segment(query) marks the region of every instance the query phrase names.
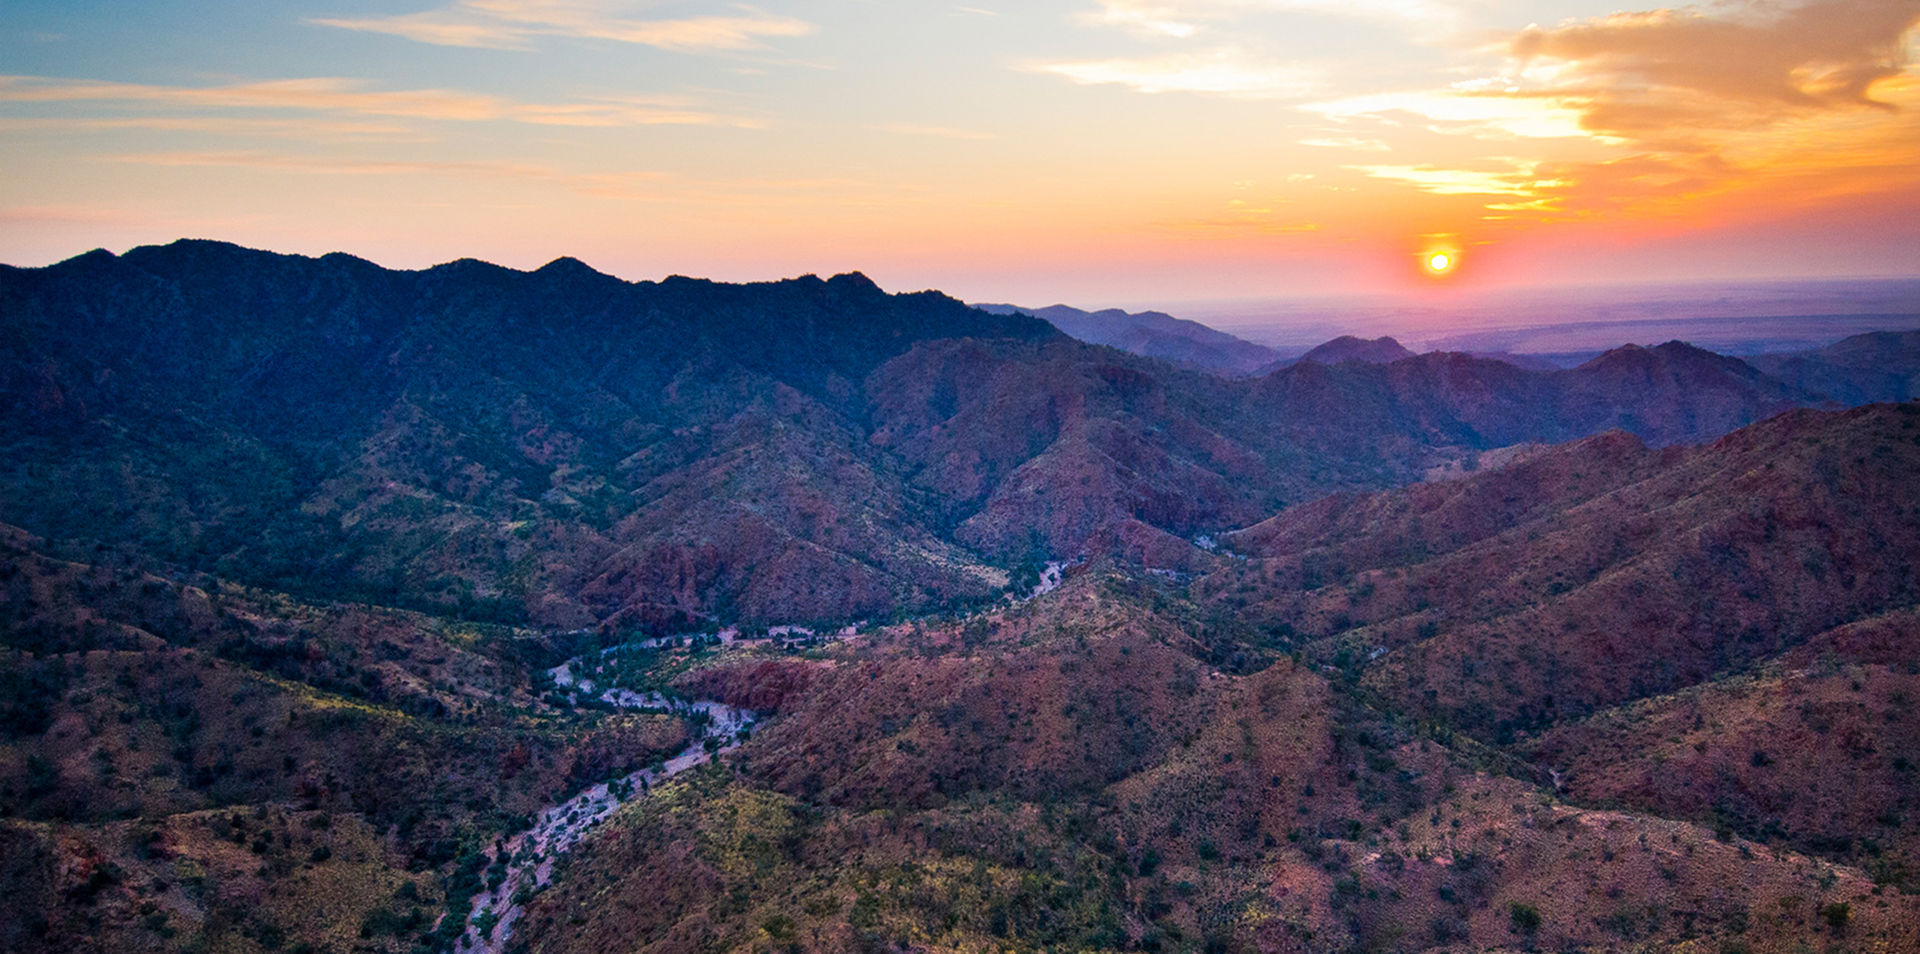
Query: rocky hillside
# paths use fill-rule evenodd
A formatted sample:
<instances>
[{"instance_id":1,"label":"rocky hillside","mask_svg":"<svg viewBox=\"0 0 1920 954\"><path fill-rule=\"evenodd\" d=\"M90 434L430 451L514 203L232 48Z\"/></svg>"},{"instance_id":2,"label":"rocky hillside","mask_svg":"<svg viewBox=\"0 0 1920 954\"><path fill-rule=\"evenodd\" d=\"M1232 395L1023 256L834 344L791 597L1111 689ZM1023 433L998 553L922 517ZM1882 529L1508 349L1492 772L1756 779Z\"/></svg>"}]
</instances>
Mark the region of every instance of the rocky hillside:
<instances>
[{"instance_id":1,"label":"rocky hillside","mask_svg":"<svg viewBox=\"0 0 1920 954\"><path fill-rule=\"evenodd\" d=\"M541 700L540 671L579 649L563 641L356 605L306 603L208 578L176 582L120 560L89 565L50 558L21 530L0 527L0 885L0 946L10 951L413 950L443 911L479 883L481 852L495 836L561 794L679 748L689 729L669 716L562 715Z\"/></svg>"},{"instance_id":2,"label":"rocky hillside","mask_svg":"<svg viewBox=\"0 0 1920 954\"><path fill-rule=\"evenodd\" d=\"M1709 950L1830 951L1920 943L1920 906L1887 873L1836 860L1833 844L1800 846L1777 832L1733 833L1717 820L1645 804L1611 805L1570 783L1565 795L1517 749L1504 752L1366 703L1336 669L1277 653L1271 644L1187 603L1173 590L1089 569L1048 600L955 623L897 627L830 650L780 703L772 724L741 750L735 771L709 773L626 809L530 908L527 951L674 950L928 951L1023 950L1274 951L1627 950L1692 944ZM769 663L742 656L696 678L707 686L727 683L729 670L764 672Z\"/></svg>"},{"instance_id":3,"label":"rocky hillside","mask_svg":"<svg viewBox=\"0 0 1920 954\"><path fill-rule=\"evenodd\" d=\"M1382 364L1304 362L1257 379L1228 380L1070 340L1035 318L989 315L934 293L887 295L858 274L735 287L681 278L628 284L564 259L527 274L467 260L419 272L392 272L341 254L307 260L201 241L98 254L38 270L1 269L0 515L74 553L100 542L258 586L558 628L669 631L723 624L858 620L993 600L1017 563L1099 549L1177 568L1205 558L1184 540L1233 528L1330 491L1397 486L1512 443L1565 440L1620 426L1659 444L1708 439L1781 409L1823 400L1733 360L1678 344L1619 350L1569 372L1539 372L1457 354L1428 354Z\"/></svg>"},{"instance_id":4,"label":"rocky hillside","mask_svg":"<svg viewBox=\"0 0 1920 954\"><path fill-rule=\"evenodd\" d=\"M1785 414L1702 447L1655 450L1618 432L1559 447L1469 479L1298 506L1227 539L1250 559L1197 582L1195 591L1222 611L1327 661L1362 689L1410 716L1529 753L1564 772L1572 791L1604 804L1629 804L1857 859L1885 851L1910 867L1920 854L1903 801L1915 710L1905 704L1911 610L1920 596L1920 405ZM1822 789L1849 806L1819 808ZM1861 776L1842 787L1821 773Z\"/></svg>"}]
</instances>

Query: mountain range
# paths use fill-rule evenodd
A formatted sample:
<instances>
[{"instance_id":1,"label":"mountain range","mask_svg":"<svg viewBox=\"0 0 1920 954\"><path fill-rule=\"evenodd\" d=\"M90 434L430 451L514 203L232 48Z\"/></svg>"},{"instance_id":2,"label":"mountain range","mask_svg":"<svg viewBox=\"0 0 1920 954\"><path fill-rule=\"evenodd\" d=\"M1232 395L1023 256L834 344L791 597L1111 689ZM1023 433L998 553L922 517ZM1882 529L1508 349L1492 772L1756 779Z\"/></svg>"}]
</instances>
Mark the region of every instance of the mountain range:
<instances>
[{"instance_id":1,"label":"mountain range","mask_svg":"<svg viewBox=\"0 0 1920 954\"><path fill-rule=\"evenodd\" d=\"M467 260L416 272L189 241L0 272L0 949L27 951L468 951L496 925L468 923L470 900L536 861L552 881L516 894L507 951L773 951L1893 951L1920 948L1920 674L1920 411L1913 335L1864 335L1816 351L1744 361L1683 344L1620 347L1566 370L1349 338L1226 376L1192 349L1172 362L1074 338L1044 315L992 314L934 292L890 296L858 273L737 286L684 278L627 283L565 258L528 273ZM706 747L724 758L637 792L568 855L521 859L509 840L545 808L700 745L704 709L597 702L552 674L565 662L632 690L753 710L761 725Z\"/></svg>"},{"instance_id":2,"label":"mountain range","mask_svg":"<svg viewBox=\"0 0 1920 954\"><path fill-rule=\"evenodd\" d=\"M0 272L0 304L10 316L0 350L0 390L6 400L0 515L50 539L108 542L257 585L345 595L480 618L564 628L595 624L660 631L719 623L837 622L993 598L1012 562L1072 556L1095 542L1189 558L1188 538L1244 526L1283 506L1334 491L1388 487L1508 444L1564 441L1619 426L1657 444L1707 439L1788 407L1821 405L1841 374L1857 400L1890 396L1887 372L1811 362L1793 383L1683 344L1618 349L1570 371L1542 372L1446 352L1375 364L1300 362L1256 378L1225 380L1071 340L1038 319L984 314L936 293L889 296L858 275L734 287L687 279L628 284L564 259L527 274L467 260L419 272L391 272L342 254L307 260L202 241Z\"/></svg>"}]
</instances>

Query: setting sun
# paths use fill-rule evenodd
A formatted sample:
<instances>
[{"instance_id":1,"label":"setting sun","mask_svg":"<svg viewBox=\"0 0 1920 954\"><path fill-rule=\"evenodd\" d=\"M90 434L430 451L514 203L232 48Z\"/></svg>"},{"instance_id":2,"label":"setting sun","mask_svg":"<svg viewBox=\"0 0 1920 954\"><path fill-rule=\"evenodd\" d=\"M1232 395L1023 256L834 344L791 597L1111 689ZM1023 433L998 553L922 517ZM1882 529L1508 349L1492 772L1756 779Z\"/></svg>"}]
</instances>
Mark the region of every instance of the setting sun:
<instances>
[{"instance_id":1,"label":"setting sun","mask_svg":"<svg viewBox=\"0 0 1920 954\"><path fill-rule=\"evenodd\" d=\"M1445 253L1436 253L1429 257L1427 264L1430 270L1436 272L1445 272L1451 267L1452 261L1449 255Z\"/></svg>"}]
</instances>

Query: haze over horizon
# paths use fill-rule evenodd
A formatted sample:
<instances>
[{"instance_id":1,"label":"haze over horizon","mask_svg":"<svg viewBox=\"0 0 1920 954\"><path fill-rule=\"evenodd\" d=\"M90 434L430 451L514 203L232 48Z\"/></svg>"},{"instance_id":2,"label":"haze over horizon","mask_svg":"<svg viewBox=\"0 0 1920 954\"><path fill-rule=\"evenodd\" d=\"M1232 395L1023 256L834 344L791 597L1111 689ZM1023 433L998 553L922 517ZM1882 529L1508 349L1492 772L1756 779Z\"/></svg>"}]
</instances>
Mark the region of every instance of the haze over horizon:
<instances>
[{"instance_id":1,"label":"haze over horizon","mask_svg":"<svg viewBox=\"0 0 1920 954\"><path fill-rule=\"evenodd\" d=\"M1065 0L1030 4L626 3L598 0L319 0L291 5L23 1L0 12L0 169L0 260L25 266L194 235L307 255L342 250L394 267L421 267L469 255L525 269L568 254L625 279L687 274L732 281L862 270L890 289L935 287L968 300L1144 307L1205 300L1386 293L1441 306L1464 292L1635 281L1742 281L1920 275L1920 91L1913 0L1641 5L1413 0ZM1436 250L1451 255L1442 276L1419 267Z\"/></svg>"}]
</instances>

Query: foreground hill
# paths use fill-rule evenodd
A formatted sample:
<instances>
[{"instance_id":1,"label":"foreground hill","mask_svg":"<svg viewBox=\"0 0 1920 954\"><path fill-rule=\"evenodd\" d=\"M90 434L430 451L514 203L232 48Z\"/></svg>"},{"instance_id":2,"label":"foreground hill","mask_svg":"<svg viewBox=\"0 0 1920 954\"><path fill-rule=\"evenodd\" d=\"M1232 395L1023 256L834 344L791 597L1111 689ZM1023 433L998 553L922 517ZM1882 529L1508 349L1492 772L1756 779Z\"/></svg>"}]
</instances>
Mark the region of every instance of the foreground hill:
<instances>
[{"instance_id":1,"label":"foreground hill","mask_svg":"<svg viewBox=\"0 0 1920 954\"><path fill-rule=\"evenodd\" d=\"M1759 951L1898 949L1920 942L1920 906L1854 866L1647 811L1563 802L1520 761L1491 754L1462 734L1449 740L1363 703L1337 674L1274 653L1228 623L1208 620L1171 590L1090 570L1044 601L959 622L890 628L799 664L735 656L685 678L709 691L740 691L781 671L774 722L741 750L736 771L709 773L633 806L563 868L553 890L533 900L523 945L529 951L643 950L964 951L989 950L1368 951L1724 949ZM1238 660L1209 661L1238 638Z\"/></svg>"},{"instance_id":2,"label":"foreground hill","mask_svg":"<svg viewBox=\"0 0 1920 954\"><path fill-rule=\"evenodd\" d=\"M499 833L561 794L673 751L689 736L686 724L666 716L562 715L539 701L539 671L577 650L564 642L357 605L305 603L207 578L185 584L119 564L83 564L48 558L32 536L0 527L0 886L0 947L10 951L337 950L409 951L477 881L479 852Z\"/></svg>"},{"instance_id":3,"label":"foreground hill","mask_svg":"<svg viewBox=\"0 0 1920 954\"><path fill-rule=\"evenodd\" d=\"M1573 779L1569 790L1609 804L1631 804L1849 856L1885 850L1909 867L1920 854L1907 804L1915 724L1906 661L1920 585L1920 407L1909 402L1832 414L1795 411L1701 447L1654 450L1618 432L1538 452L1508 466L1466 479L1376 495L1332 498L1290 510L1227 539L1252 559L1195 584L1202 597L1292 645L1302 645L1402 712L1500 745L1517 741ZM1821 774L1851 776L1843 788Z\"/></svg>"}]
</instances>

